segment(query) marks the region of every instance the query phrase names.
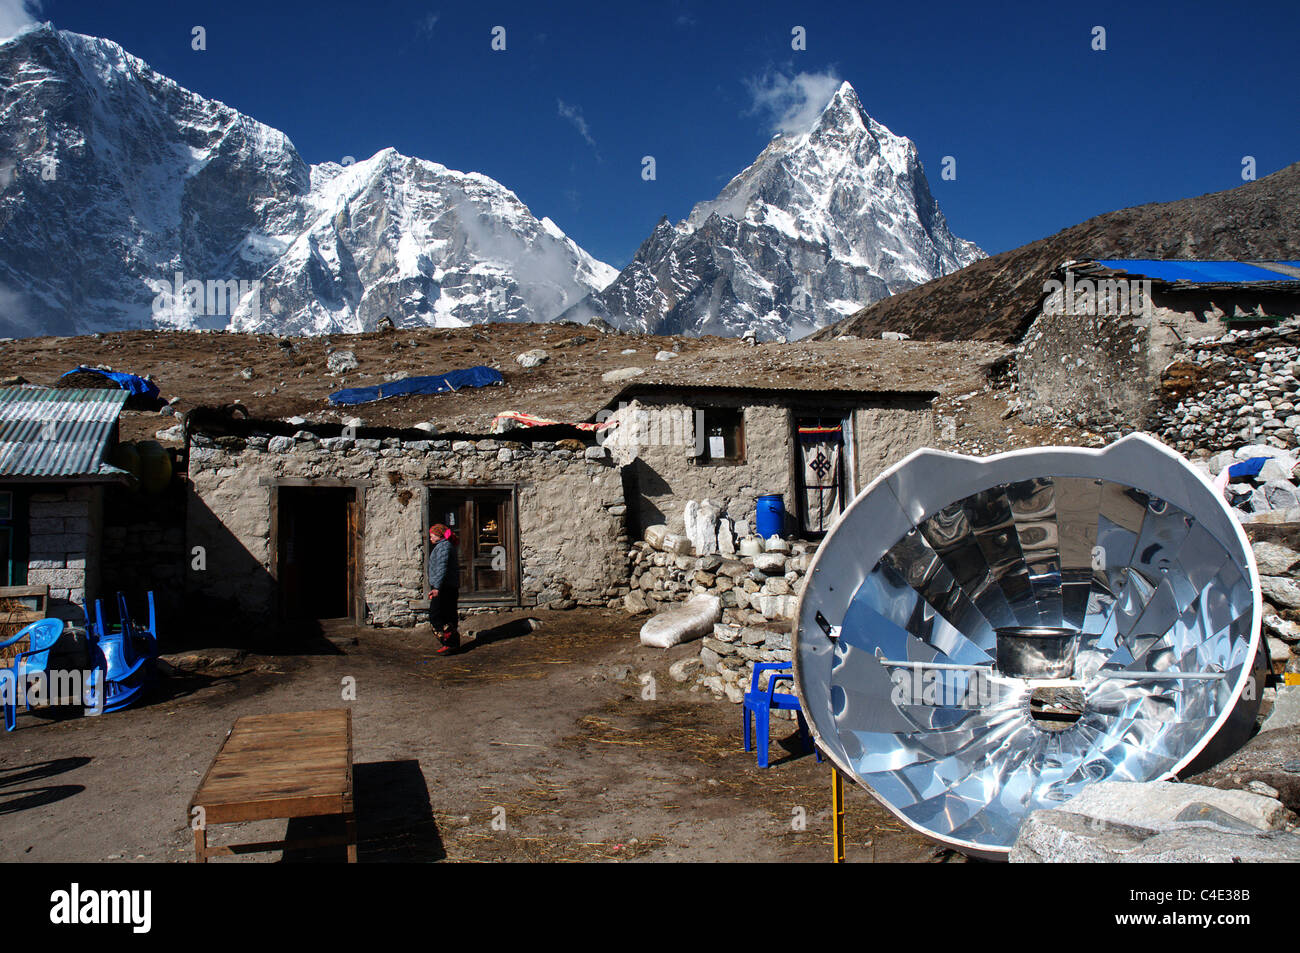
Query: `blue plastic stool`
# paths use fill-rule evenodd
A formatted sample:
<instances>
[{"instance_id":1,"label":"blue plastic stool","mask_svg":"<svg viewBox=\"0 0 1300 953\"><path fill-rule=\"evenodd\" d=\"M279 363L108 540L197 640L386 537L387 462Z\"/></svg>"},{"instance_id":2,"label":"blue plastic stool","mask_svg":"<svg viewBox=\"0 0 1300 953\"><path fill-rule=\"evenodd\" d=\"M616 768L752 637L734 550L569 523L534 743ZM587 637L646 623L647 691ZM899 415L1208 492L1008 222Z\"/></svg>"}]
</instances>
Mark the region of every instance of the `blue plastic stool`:
<instances>
[{"instance_id":1,"label":"blue plastic stool","mask_svg":"<svg viewBox=\"0 0 1300 953\"><path fill-rule=\"evenodd\" d=\"M753 751L752 733L755 726L757 731L758 765L762 768L769 767L770 711L774 709L795 711L800 734L807 748L812 749L819 764L822 760L820 752L813 743L797 697L792 694L775 691L776 683L781 680L793 680L790 662L756 663L753 672L750 691L745 693L743 703L743 721L744 751ZM766 690L758 690L763 671L772 671Z\"/></svg>"}]
</instances>

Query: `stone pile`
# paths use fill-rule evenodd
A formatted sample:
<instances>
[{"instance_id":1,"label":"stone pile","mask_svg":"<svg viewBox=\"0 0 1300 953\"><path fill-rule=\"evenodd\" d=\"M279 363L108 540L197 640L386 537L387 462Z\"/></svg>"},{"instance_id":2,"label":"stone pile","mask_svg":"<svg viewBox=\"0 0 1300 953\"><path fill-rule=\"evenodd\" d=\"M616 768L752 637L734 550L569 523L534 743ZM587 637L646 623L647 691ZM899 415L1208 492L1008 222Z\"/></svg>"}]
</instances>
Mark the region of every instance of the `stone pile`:
<instances>
[{"instance_id":1,"label":"stone pile","mask_svg":"<svg viewBox=\"0 0 1300 953\"><path fill-rule=\"evenodd\" d=\"M1182 453L1214 452L1258 443L1283 450L1300 447L1300 411L1296 407L1300 386L1300 320L1292 319L1277 327L1233 331L1221 336L1190 340L1175 356L1171 367L1198 366L1207 382L1155 417L1155 429L1165 441Z\"/></svg>"},{"instance_id":2,"label":"stone pile","mask_svg":"<svg viewBox=\"0 0 1300 953\"><path fill-rule=\"evenodd\" d=\"M791 658L791 633L789 629L769 629L725 623L714 625L713 635L702 638L698 668L682 667L696 673L697 684L703 689L711 691L715 697L739 704L751 686L754 667L759 662L789 662ZM770 674L765 672L757 688L765 690ZM772 717L793 717L793 713L772 711ZM781 687L781 691L793 691L793 685L788 682Z\"/></svg>"},{"instance_id":3,"label":"stone pile","mask_svg":"<svg viewBox=\"0 0 1300 953\"><path fill-rule=\"evenodd\" d=\"M664 525L647 528L644 539L630 547L631 590L624 600L625 609L634 614L656 611L699 594L718 596L723 608L723 618L702 641L699 656L678 660L669 671L678 682L694 681L699 688L738 704L751 685L754 666L760 662L788 662L791 658L791 629L806 574L816 552L813 542L747 537L745 549L762 548L752 555L723 555L716 552L696 556L696 547L686 535L670 533ZM791 712L773 712L773 717L794 717Z\"/></svg>"},{"instance_id":4,"label":"stone pile","mask_svg":"<svg viewBox=\"0 0 1300 953\"><path fill-rule=\"evenodd\" d=\"M1266 458L1256 475L1231 476L1225 490L1225 497L1231 505L1238 520L1243 523L1283 523L1300 522L1300 460L1290 452L1272 446L1255 444L1240 447L1233 451L1225 451L1194 461L1193 465L1213 479L1222 475L1223 470L1253 459Z\"/></svg>"},{"instance_id":5,"label":"stone pile","mask_svg":"<svg viewBox=\"0 0 1300 953\"><path fill-rule=\"evenodd\" d=\"M631 590L624 600L624 607L633 614L656 611L666 604L682 601L696 594L716 595L722 602L724 622L746 625L792 622L805 575L813 559L814 544L800 541L768 540L765 551L752 555L724 555L716 552L697 556L695 547L685 535L669 533L663 525L648 528L643 539L629 549Z\"/></svg>"}]
</instances>

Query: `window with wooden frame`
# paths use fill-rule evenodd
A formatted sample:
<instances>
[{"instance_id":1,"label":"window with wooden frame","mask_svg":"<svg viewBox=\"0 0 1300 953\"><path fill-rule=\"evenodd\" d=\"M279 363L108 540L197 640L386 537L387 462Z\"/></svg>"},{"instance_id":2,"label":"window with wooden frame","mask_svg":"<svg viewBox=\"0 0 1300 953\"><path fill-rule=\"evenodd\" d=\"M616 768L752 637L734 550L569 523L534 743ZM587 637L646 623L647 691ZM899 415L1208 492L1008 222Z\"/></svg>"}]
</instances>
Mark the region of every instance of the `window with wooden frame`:
<instances>
[{"instance_id":1,"label":"window with wooden frame","mask_svg":"<svg viewBox=\"0 0 1300 953\"><path fill-rule=\"evenodd\" d=\"M694 411L696 438L692 450L694 461L700 465L735 465L745 463L745 444L743 410L739 408L702 408Z\"/></svg>"}]
</instances>

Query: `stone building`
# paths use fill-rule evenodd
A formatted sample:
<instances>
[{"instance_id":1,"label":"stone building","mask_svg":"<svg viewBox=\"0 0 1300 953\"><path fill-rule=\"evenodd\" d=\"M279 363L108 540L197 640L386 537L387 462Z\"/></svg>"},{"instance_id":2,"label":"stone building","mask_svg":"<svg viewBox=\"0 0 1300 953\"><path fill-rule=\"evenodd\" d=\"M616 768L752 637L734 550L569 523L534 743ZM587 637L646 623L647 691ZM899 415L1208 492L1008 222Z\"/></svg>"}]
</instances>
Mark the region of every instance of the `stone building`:
<instances>
[{"instance_id":1,"label":"stone building","mask_svg":"<svg viewBox=\"0 0 1300 953\"><path fill-rule=\"evenodd\" d=\"M629 547L648 524L680 524L692 502L733 523L753 522L757 495L784 493L795 519L789 534L817 539L845 503L881 469L932 439L931 392L651 384L627 388L585 421L567 424L497 417L497 433L431 434L420 429L259 420L210 409L192 412L186 419L189 494L185 522L187 602L262 621L281 622L299 618L344 618L375 625L418 625L427 602L424 572L429 524L442 521L458 531L462 606L621 606L629 590Z\"/></svg>"},{"instance_id":2,"label":"stone building","mask_svg":"<svg viewBox=\"0 0 1300 953\"><path fill-rule=\"evenodd\" d=\"M279 422L199 417L192 420L188 464L190 490L185 539L191 555L186 587L196 595L229 606L241 616L269 620L345 618L376 625L414 625L427 602L424 570L429 524L442 521L456 530L460 541L461 607L534 605L556 607L616 604L627 591L627 548L621 479L607 452L590 438L578 439L573 428L552 428L504 437L438 437L415 431L345 431L338 425L302 430Z\"/></svg>"},{"instance_id":3,"label":"stone building","mask_svg":"<svg viewBox=\"0 0 1300 953\"><path fill-rule=\"evenodd\" d=\"M647 526L664 523L673 531L684 531L687 502L711 500L728 523L754 525L757 496L780 493L788 515L786 535L819 540L842 509L878 472L915 449L933 442L932 392L705 385L646 384L627 388L603 413L616 427L603 441L623 467L623 483L629 506L629 528L637 539Z\"/></svg>"},{"instance_id":4,"label":"stone building","mask_svg":"<svg viewBox=\"0 0 1300 953\"><path fill-rule=\"evenodd\" d=\"M1103 431L1145 426L1157 406L1159 380L1178 349L1189 339L1218 335L1232 329L1274 324L1300 314L1300 262L1092 260L1064 263L1057 277L1046 283L1018 352L1017 371L1023 418L1031 422L1065 421Z\"/></svg>"},{"instance_id":5,"label":"stone building","mask_svg":"<svg viewBox=\"0 0 1300 953\"><path fill-rule=\"evenodd\" d=\"M93 390L14 387L0 389L0 555L1 587L43 592L46 615L80 623L85 601L100 597L104 491L108 485L130 482L130 475L106 462L117 440L117 420L128 395L122 390Z\"/></svg>"}]
</instances>

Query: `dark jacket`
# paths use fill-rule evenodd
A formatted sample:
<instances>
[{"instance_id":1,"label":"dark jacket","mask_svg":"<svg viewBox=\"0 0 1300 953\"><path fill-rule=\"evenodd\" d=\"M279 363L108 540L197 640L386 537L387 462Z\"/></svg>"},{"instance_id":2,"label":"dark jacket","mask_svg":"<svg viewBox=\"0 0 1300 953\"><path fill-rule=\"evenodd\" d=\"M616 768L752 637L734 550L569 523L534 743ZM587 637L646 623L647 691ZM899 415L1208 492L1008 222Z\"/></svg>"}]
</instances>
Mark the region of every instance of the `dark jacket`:
<instances>
[{"instance_id":1,"label":"dark jacket","mask_svg":"<svg viewBox=\"0 0 1300 953\"><path fill-rule=\"evenodd\" d=\"M458 586L459 574L458 559L455 544L450 540L443 539L431 546L427 567L428 589L440 589L446 587L454 588Z\"/></svg>"}]
</instances>

